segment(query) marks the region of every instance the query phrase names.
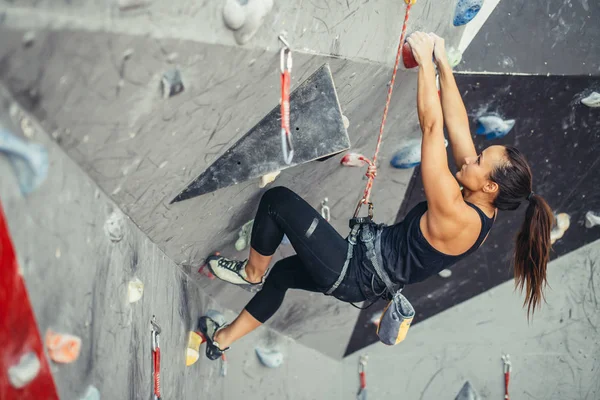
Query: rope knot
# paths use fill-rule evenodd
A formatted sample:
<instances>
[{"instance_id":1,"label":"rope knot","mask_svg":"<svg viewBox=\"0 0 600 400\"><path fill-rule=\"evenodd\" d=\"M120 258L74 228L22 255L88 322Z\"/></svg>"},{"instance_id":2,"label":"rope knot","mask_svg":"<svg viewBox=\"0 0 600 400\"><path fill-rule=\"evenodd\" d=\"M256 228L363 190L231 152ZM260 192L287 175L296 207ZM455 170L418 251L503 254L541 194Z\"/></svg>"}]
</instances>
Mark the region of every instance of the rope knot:
<instances>
[{"instance_id":1,"label":"rope knot","mask_svg":"<svg viewBox=\"0 0 600 400\"><path fill-rule=\"evenodd\" d=\"M370 179L375 179L375 178L377 175L377 168L375 164L371 162L370 162L368 167L367 169L366 176Z\"/></svg>"}]
</instances>

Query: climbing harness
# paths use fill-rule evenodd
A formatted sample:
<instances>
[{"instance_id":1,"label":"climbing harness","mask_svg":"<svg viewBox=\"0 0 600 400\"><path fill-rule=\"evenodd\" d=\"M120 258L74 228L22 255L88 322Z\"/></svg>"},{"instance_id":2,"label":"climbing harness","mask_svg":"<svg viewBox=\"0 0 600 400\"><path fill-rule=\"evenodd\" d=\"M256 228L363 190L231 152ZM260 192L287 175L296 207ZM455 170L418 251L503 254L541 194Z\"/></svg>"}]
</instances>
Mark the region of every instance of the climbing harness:
<instances>
[{"instance_id":1,"label":"climbing harness","mask_svg":"<svg viewBox=\"0 0 600 400\"><path fill-rule=\"evenodd\" d=\"M504 364L505 389L505 397L504 395L505 400L509 400L509 394L508 390L510 377L511 367L512 369L512 364L510 360L510 355L506 354L501 356Z\"/></svg>"},{"instance_id":2,"label":"climbing harness","mask_svg":"<svg viewBox=\"0 0 600 400\"><path fill-rule=\"evenodd\" d=\"M160 387L160 353L159 336L161 332L160 326L156 323L156 319L154 314L150 322L152 327L151 334L152 342L153 374L153 400L161 400Z\"/></svg>"},{"instance_id":3,"label":"climbing harness","mask_svg":"<svg viewBox=\"0 0 600 400\"><path fill-rule=\"evenodd\" d=\"M386 120L392 95L400 59L402 55L402 51L406 36L407 27L410 11L412 6L417 0L405 0L406 6L406 11L401 34L393 71L391 80L389 86L381 124L375 152L372 161L363 156L362 158L369 166L369 172L367 172L368 181L363 195L356 208L354 214L354 218L357 217L363 204L367 204L369 208L368 213L369 218L372 219L373 215L373 204L370 200L371 192L376 172L376 163L382 140Z\"/></svg>"},{"instance_id":4,"label":"climbing harness","mask_svg":"<svg viewBox=\"0 0 600 400\"><path fill-rule=\"evenodd\" d=\"M353 217L349 222L350 231L347 240L349 242L347 256L339 276L335 283L326 291L325 295L331 295L339 286L345 277L351 260L353 256L353 251L359 240L367 249L366 255L375 273L372 277L371 288L377 297L381 296L387 292L389 303L382 315L377 331L378 336L383 343L393 345L403 341L415 315L415 311L411 304L401 293L403 286L394 284L383 268L383 261L381 257L380 240L383 224L378 225L373 222L373 204L370 199L373 182L377 173L376 164L382 141L385 125L402 50L405 40L410 10L416 0L404 0L407 6L393 71L388 91L374 156L372 161L361 155L354 155L351 161L346 155L341 162L365 162L368 166L367 174L368 180L363 195L356 208ZM384 283L385 289L379 294L375 293L374 286L375 275ZM368 217L362 217L358 216L363 204L368 204ZM371 306L376 302L374 300L367 308Z\"/></svg>"},{"instance_id":5,"label":"climbing harness","mask_svg":"<svg viewBox=\"0 0 600 400\"><path fill-rule=\"evenodd\" d=\"M290 89L292 62L292 53L288 42L281 34L278 37L283 44L280 53L281 88L281 139L283 155L285 163L289 165L292 161L294 153L292 142L292 138L290 126Z\"/></svg>"}]
</instances>

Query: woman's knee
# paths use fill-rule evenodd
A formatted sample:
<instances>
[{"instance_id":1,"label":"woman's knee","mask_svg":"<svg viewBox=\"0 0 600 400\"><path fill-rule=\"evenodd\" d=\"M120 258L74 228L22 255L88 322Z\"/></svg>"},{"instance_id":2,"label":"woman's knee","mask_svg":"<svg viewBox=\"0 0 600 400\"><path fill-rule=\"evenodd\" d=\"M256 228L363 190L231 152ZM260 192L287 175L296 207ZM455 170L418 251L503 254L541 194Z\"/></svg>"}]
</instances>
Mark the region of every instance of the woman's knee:
<instances>
[{"instance_id":1,"label":"woman's knee","mask_svg":"<svg viewBox=\"0 0 600 400\"><path fill-rule=\"evenodd\" d=\"M292 276L289 271L289 267L283 259L276 262L269 273L265 281L264 286L268 286L273 288L279 291L285 292L291 286L291 282Z\"/></svg>"},{"instance_id":2,"label":"woman's knee","mask_svg":"<svg viewBox=\"0 0 600 400\"><path fill-rule=\"evenodd\" d=\"M280 202L284 202L289 199L296 197L298 195L288 188L283 186L278 186L268 189L263 195L261 201L266 202L270 204L275 204Z\"/></svg>"}]
</instances>

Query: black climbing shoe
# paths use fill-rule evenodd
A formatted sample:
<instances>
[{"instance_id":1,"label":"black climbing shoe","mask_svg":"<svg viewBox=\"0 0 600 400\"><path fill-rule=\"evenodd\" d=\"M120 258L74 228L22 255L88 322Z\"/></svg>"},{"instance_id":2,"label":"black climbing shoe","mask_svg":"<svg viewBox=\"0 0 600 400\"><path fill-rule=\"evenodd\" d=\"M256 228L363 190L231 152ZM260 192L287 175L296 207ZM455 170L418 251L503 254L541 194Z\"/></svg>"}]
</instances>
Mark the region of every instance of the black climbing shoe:
<instances>
[{"instance_id":1,"label":"black climbing shoe","mask_svg":"<svg viewBox=\"0 0 600 400\"><path fill-rule=\"evenodd\" d=\"M198 329L202 334L206 341L206 356L211 360L216 360L221 357L223 353L229 349L229 346L225 349L221 349L219 344L213 340L216 332L222 327L215 321L209 317L205 316L199 317L198 325Z\"/></svg>"},{"instance_id":2,"label":"black climbing shoe","mask_svg":"<svg viewBox=\"0 0 600 400\"><path fill-rule=\"evenodd\" d=\"M251 290L251 291L260 290L262 287L263 282L255 283L248 281L245 269L248 261L241 261L231 260L219 255L212 255L207 258L206 262L210 270L215 276L224 281L237 285L249 285Z\"/></svg>"}]
</instances>

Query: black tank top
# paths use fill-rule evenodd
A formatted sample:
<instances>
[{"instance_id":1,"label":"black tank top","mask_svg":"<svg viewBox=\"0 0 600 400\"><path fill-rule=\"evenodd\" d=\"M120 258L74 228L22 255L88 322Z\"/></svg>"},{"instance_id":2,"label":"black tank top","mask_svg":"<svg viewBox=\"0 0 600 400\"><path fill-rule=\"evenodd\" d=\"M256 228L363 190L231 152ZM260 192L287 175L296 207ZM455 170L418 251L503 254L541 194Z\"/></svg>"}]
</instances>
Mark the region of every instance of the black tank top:
<instances>
[{"instance_id":1,"label":"black tank top","mask_svg":"<svg viewBox=\"0 0 600 400\"><path fill-rule=\"evenodd\" d=\"M416 205L406 216L403 221L392 226L385 227L381 233L381 250L384 267L390 277L395 283L408 284L419 282L451 266L469 255L479 248L489 232L494 221L475 205L467 202L479 214L482 224L480 234L472 247L462 254L453 256L445 254L435 249L424 237L420 228L420 222L421 218L428 208L427 202L423 202Z\"/></svg>"}]
</instances>

